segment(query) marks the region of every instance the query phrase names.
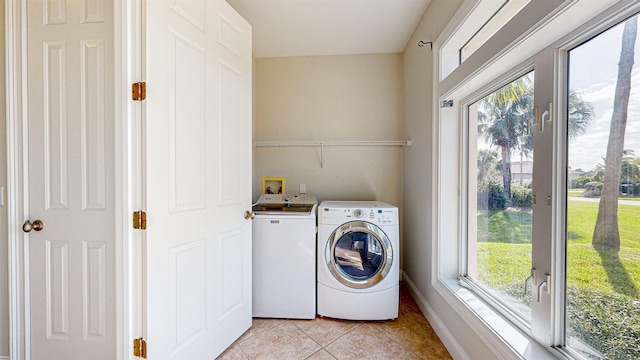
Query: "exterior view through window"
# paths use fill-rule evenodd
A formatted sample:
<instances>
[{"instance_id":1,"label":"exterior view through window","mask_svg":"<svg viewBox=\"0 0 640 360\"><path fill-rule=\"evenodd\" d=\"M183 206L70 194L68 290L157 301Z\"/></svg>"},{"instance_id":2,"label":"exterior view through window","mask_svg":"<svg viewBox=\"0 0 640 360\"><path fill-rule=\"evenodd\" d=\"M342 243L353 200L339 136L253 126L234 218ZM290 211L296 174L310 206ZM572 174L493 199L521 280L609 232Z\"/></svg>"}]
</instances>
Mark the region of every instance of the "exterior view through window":
<instances>
[{"instance_id":1,"label":"exterior view through window","mask_svg":"<svg viewBox=\"0 0 640 360\"><path fill-rule=\"evenodd\" d=\"M524 282L532 271L532 201L533 131L529 131L533 113L533 71L495 91L469 106L469 159L469 186L467 258L467 275L485 291L527 322L531 320L530 294L525 294Z\"/></svg>"},{"instance_id":2,"label":"exterior view through window","mask_svg":"<svg viewBox=\"0 0 640 360\"><path fill-rule=\"evenodd\" d=\"M587 359L640 359L640 67L638 61L640 42L636 41L637 21L636 17L612 28L571 51L569 61L567 192L566 342L569 347Z\"/></svg>"},{"instance_id":3,"label":"exterior view through window","mask_svg":"<svg viewBox=\"0 0 640 360\"><path fill-rule=\"evenodd\" d=\"M466 236L463 240L461 285L472 290L506 320L539 344L553 347L552 352L561 357L575 359L640 359L640 58L640 40L638 36L638 20L636 16L623 20L598 34L572 34L572 47L550 45L519 66L529 66L530 72L492 69L488 76L505 80L484 91L477 89L465 106L467 114L461 162L466 169L465 210Z\"/></svg>"}]
</instances>

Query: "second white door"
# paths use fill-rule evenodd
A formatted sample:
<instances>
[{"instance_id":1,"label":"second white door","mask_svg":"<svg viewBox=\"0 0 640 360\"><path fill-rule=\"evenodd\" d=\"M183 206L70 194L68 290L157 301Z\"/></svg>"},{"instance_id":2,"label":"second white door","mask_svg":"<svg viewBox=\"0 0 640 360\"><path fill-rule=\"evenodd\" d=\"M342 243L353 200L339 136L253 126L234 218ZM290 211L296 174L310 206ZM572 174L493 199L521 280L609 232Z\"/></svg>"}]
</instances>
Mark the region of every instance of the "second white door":
<instances>
[{"instance_id":1,"label":"second white door","mask_svg":"<svg viewBox=\"0 0 640 360\"><path fill-rule=\"evenodd\" d=\"M45 227L40 231L33 230L25 238L29 245L29 323L30 358L35 359L114 359L116 351L115 239L114 114L113 68L113 2L108 0L87 2L75 1L52 2L39 0L28 0L26 4L27 13L28 167L28 210L31 222L41 220Z\"/></svg>"},{"instance_id":2,"label":"second white door","mask_svg":"<svg viewBox=\"0 0 640 360\"><path fill-rule=\"evenodd\" d=\"M251 222L242 216L251 205L251 27L224 1L157 1L146 2L146 80L147 86L145 142L146 153L147 249L147 342L149 358L213 359L251 326Z\"/></svg>"}]
</instances>

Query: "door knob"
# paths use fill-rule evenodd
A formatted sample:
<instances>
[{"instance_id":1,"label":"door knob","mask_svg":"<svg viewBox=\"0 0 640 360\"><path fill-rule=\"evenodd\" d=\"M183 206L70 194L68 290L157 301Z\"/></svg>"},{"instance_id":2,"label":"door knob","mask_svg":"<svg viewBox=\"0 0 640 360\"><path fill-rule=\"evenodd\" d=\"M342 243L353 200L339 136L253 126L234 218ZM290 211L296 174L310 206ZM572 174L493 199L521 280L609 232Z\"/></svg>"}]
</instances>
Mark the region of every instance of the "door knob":
<instances>
[{"instance_id":1,"label":"door knob","mask_svg":"<svg viewBox=\"0 0 640 360\"><path fill-rule=\"evenodd\" d=\"M23 225L22 230L27 233L33 231L31 230L40 231L44 228L44 223L40 220L36 220L32 223L31 221L27 220Z\"/></svg>"},{"instance_id":2,"label":"door knob","mask_svg":"<svg viewBox=\"0 0 640 360\"><path fill-rule=\"evenodd\" d=\"M253 212L249 211L245 211L244 214L244 218L247 219L254 219L255 216Z\"/></svg>"}]
</instances>

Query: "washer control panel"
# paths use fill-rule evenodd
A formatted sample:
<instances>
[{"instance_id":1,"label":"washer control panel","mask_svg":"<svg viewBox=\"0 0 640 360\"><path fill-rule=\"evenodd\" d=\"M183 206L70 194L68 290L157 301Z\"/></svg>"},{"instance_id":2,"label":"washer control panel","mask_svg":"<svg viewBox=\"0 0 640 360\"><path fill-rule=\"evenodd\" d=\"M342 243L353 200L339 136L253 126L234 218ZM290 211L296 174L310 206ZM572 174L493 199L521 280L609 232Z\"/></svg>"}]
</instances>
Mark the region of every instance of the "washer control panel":
<instances>
[{"instance_id":1,"label":"washer control panel","mask_svg":"<svg viewBox=\"0 0 640 360\"><path fill-rule=\"evenodd\" d=\"M319 222L326 224L341 224L350 221L361 220L373 223L379 225L394 225L398 223L398 211L396 207L382 202L350 202L328 201L322 203L319 209Z\"/></svg>"}]
</instances>

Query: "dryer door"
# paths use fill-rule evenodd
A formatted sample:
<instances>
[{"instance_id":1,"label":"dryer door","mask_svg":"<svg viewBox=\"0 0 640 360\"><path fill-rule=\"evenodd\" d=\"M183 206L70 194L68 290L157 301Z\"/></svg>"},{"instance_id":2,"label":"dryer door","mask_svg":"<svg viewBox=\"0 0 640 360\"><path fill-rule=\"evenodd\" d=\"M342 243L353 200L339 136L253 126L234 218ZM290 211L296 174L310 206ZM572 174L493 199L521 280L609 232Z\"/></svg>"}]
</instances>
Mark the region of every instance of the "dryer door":
<instances>
[{"instance_id":1,"label":"dryer door","mask_svg":"<svg viewBox=\"0 0 640 360\"><path fill-rule=\"evenodd\" d=\"M359 289L369 288L380 282L389 273L393 260L393 250L387 235L377 226L371 223L363 221L353 221L344 224L335 230L328 239L326 250L326 262L331 273L339 282L348 287Z\"/></svg>"}]
</instances>

